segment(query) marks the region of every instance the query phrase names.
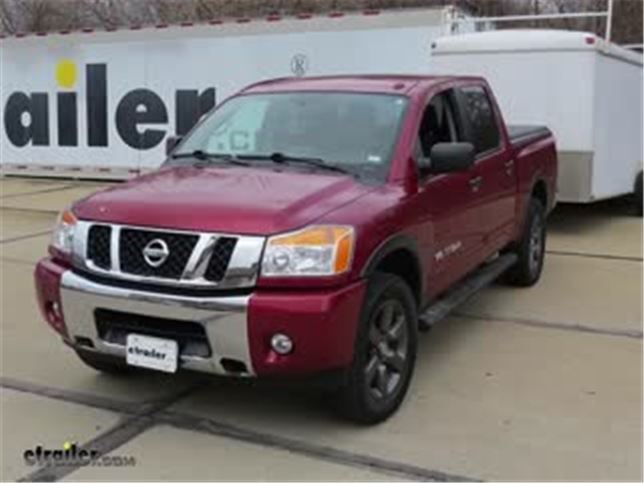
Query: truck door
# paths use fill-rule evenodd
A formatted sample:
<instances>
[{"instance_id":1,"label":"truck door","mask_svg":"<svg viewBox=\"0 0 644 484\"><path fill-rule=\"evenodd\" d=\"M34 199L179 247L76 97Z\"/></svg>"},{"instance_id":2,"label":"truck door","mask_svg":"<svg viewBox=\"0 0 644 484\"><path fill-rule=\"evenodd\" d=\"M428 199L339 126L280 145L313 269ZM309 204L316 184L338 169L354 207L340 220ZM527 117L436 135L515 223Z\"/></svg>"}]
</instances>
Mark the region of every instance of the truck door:
<instances>
[{"instance_id":1,"label":"truck door","mask_svg":"<svg viewBox=\"0 0 644 484\"><path fill-rule=\"evenodd\" d=\"M463 139L460 116L457 114L455 93L453 89L448 89L433 96L426 105L419 128L416 155L419 172L419 190L415 201L419 206L417 212L422 214L421 225L425 234L424 258L428 263L426 286L431 296L439 293L472 269L480 261L481 241L477 220L479 208L476 203L478 195L472 192L470 182L472 175L471 170L446 174L430 174L428 170L431 165L430 152L433 145L440 142L455 142Z\"/></svg>"},{"instance_id":2,"label":"truck door","mask_svg":"<svg viewBox=\"0 0 644 484\"><path fill-rule=\"evenodd\" d=\"M483 257L487 257L507 244L511 238L515 214L516 192L516 171L511 151L504 143L499 126L502 121L495 110L490 95L482 84L458 87L456 92L465 122L465 137L474 144L476 151L476 160L470 183L473 195L476 199L477 223L478 236L481 240L481 246L484 252Z\"/></svg>"}]
</instances>

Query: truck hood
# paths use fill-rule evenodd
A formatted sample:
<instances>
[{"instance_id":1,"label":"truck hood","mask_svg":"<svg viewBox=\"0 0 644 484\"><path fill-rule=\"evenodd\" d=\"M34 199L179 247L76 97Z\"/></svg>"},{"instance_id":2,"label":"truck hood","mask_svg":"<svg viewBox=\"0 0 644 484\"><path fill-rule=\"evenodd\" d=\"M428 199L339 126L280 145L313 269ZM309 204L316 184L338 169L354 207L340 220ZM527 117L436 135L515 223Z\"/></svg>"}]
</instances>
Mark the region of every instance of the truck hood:
<instances>
[{"instance_id":1,"label":"truck hood","mask_svg":"<svg viewBox=\"0 0 644 484\"><path fill-rule=\"evenodd\" d=\"M329 212L362 196L374 188L357 182L349 176L313 172L285 171L261 168L224 166L203 168L191 167L167 168L93 194L74 205L74 211L80 219L122 224L199 231L262 235L282 232L300 227L312 222Z\"/></svg>"}]
</instances>

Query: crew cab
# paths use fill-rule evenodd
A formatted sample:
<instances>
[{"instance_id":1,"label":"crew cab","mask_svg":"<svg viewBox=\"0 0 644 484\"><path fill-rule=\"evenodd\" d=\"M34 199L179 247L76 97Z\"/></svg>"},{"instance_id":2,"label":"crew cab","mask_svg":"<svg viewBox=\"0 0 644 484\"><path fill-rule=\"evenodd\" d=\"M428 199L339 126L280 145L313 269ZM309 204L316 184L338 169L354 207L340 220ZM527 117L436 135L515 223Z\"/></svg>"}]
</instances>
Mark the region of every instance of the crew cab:
<instances>
[{"instance_id":1,"label":"crew cab","mask_svg":"<svg viewBox=\"0 0 644 484\"><path fill-rule=\"evenodd\" d=\"M168 138L168 157L160 169L81 199L62 212L53 234L48 257L38 262L35 273L38 302L47 322L87 365L104 372L127 372L141 367L169 372L181 369L238 377L334 376L337 407L355 422L374 423L387 418L399 407L409 387L417 352L418 332L433 324L477 290L498 278L518 286L532 286L540 278L545 250L547 216L555 203L557 164L554 138L546 127L506 126L489 86L483 78L373 75L277 79L251 85L221 104L201 120L184 139Z\"/></svg>"}]
</instances>

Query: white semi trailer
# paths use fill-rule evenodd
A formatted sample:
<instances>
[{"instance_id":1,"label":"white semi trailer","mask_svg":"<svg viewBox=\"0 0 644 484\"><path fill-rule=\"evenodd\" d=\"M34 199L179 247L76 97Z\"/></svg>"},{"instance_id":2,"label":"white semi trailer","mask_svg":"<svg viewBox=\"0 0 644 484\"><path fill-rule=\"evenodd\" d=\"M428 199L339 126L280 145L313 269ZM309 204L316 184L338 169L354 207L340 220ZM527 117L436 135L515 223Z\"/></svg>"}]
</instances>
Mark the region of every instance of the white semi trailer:
<instances>
[{"instance_id":1,"label":"white semi trailer","mask_svg":"<svg viewBox=\"0 0 644 484\"><path fill-rule=\"evenodd\" d=\"M422 73L482 75L488 79L510 124L545 124L555 132L560 158L559 201L586 203L633 192L642 171L642 56L588 33L545 30L508 30L443 36L453 29L454 9L449 8L289 17L272 16L264 19L236 19L204 25L159 26L106 32L67 32L0 39L0 104L3 114L0 130L0 165L3 173L120 178L155 169L164 158L164 140L169 135L184 134L207 110L243 86L266 78L351 73ZM474 29L466 17L459 25L459 32Z\"/></svg>"},{"instance_id":2,"label":"white semi trailer","mask_svg":"<svg viewBox=\"0 0 644 484\"><path fill-rule=\"evenodd\" d=\"M486 77L498 99L505 117L510 124L546 124L555 134L559 156L558 201L586 203L637 192L640 210L643 149L642 99L643 85L642 54L625 49L589 33L551 30L501 30L444 37L433 42L431 67L434 72L467 75L481 75Z\"/></svg>"},{"instance_id":3,"label":"white semi trailer","mask_svg":"<svg viewBox=\"0 0 644 484\"><path fill-rule=\"evenodd\" d=\"M352 73L427 73L432 41L444 34L443 8L389 12L368 11L351 14L334 13L322 16L272 17L261 19L235 19L203 25L159 26L140 29L136 26L120 31L67 32L0 39L0 104L3 114L0 136L0 159L3 173L39 174L86 177L125 177L156 168L164 158L164 140L168 135L183 134L210 108L245 85L267 78L290 76Z\"/></svg>"}]
</instances>

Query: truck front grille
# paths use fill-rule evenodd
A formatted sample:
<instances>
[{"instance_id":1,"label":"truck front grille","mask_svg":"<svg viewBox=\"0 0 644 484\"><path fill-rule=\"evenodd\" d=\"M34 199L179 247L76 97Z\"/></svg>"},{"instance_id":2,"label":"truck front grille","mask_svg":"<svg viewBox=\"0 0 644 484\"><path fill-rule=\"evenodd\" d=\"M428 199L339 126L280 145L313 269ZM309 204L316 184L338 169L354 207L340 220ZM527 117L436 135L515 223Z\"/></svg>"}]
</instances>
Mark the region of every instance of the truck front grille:
<instances>
[{"instance_id":1,"label":"truck front grille","mask_svg":"<svg viewBox=\"0 0 644 484\"><path fill-rule=\"evenodd\" d=\"M95 222L80 220L78 224L73 259L76 269L104 277L112 277L138 283L196 289L233 289L254 287L266 237L247 235L235 235L206 232L190 232Z\"/></svg>"},{"instance_id":2,"label":"truck front grille","mask_svg":"<svg viewBox=\"0 0 644 484\"><path fill-rule=\"evenodd\" d=\"M204 276L205 279L214 282L219 282L224 277L230 262L231 257L237 243L237 239L228 237L220 237L217 241Z\"/></svg>"},{"instance_id":3,"label":"truck front grille","mask_svg":"<svg viewBox=\"0 0 644 484\"><path fill-rule=\"evenodd\" d=\"M180 279L198 240L198 235L130 229L123 228L120 234L119 249L120 267L122 272L143 276L149 276L172 279ZM146 262L143 253L144 248L155 239L164 241L168 246L169 254L166 260L159 266L155 267Z\"/></svg>"},{"instance_id":4,"label":"truck front grille","mask_svg":"<svg viewBox=\"0 0 644 484\"><path fill-rule=\"evenodd\" d=\"M105 270L109 270L111 266L111 227L106 225L94 225L89 229L88 236L87 259L93 262L94 265Z\"/></svg>"}]
</instances>

